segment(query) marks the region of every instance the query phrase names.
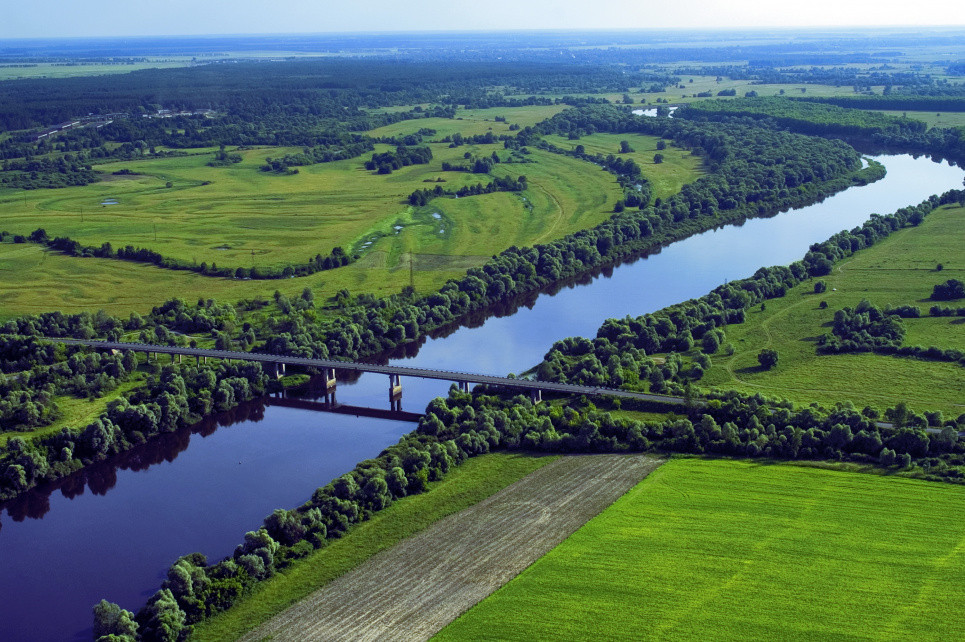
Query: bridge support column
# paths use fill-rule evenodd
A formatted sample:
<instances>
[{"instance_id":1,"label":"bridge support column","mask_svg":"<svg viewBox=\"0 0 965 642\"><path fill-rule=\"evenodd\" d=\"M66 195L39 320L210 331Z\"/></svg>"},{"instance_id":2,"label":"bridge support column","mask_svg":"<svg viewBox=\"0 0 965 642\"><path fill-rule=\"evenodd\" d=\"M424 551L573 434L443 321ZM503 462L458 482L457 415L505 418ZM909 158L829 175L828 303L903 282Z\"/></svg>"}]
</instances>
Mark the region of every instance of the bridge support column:
<instances>
[{"instance_id":1,"label":"bridge support column","mask_svg":"<svg viewBox=\"0 0 965 642\"><path fill-rule=\"evenodd\" d=\"M325 386L326 389L335 389L336 383L335 368L323 368L323 374Z\"/></svg>"},{"instance_id":2,"label":"bridge support column","mask_svg":"<svg viewBox=\"0 0 965 642\"><path fill-rule=\"evenodd\" d=\"M463 392L469 393L470 391L470 382L461 381L459 382L458 383L458 389Z\"/></svg>"},{"instance_id":3,"label":"bridge support column","mask_svg":"<svg viewBox=\"0 0 965 642\"><path fill-rule=\"evenodd\" d=\"M541 403L542 399L541 394L541 390L531 390L530 394L533 405L537 405L537 404Z\"/></svg>"},{"instance_id":4,"label":"bridge support column","mask_svg":"<svg viewBox=\"0 0 965 642\"><path fill-rule=\"evenodd\" d=\"M179 354L177 356L177 361L179 364L182 363L182 356L183 355Z\"/></svg>"},{"instance_id":5,"label":"bridge support column","mask_svg":"<svg viewBox=\"0 0 965 642\"><path fill-rule=\"evenodd\" d=\"M325 403L331 406L335 406L336 402L335 390L334 387L325 393Z\"/></svg>"},{"instance_id":6,"label":"bridge support column","mask_svg":"<svg viewBox=\"0 0 965 642\"><path fill-rule=\"evenodd\" d=\"M280 363L280 370L281 376L285 376L286 372L286 364L284 363Z\"/></svg>"},{"instance_id":7,"label":"bridge support column","mask_svg":"<svg viewBox=\"0 0 965 642\"><path fill-rule=\"evenodd\" d=\"M200 366L201 362L201 357L200 355L196 355L196 365L199 366Z\"/></svg>"},{"instance_id":8,"label":"bridge support column","mask_svg":"<svg viewBox=\"0 0 965 642\"><path fill-rule=\"evenodd\" d=\"M275 379L280 379L282 376L282 372L279 367L279 365L276 361L272 363L273 374Z\"/></svg>"},{"instance_id":9,"label":"bridge support column","mask_svg":"<svg viewBox=\"0 0 965 642\"><path fill-rule=\"evenodd\" d=\"M391 398L402 393L401 379L400 375L390 374L389 377L390 381L389 384L389 392Z\"/></svg>"},{"instance_id":10,"label":"bridge support column","mask_svg":"<svg viewBox=\"0 0 965 642\"><path fill-rule=\"evenodd\" d=\"M394 396L390 396L390 407L391 411L396 412L402 412L402 401L401 394Z\"/></svg>"}]
</instances>

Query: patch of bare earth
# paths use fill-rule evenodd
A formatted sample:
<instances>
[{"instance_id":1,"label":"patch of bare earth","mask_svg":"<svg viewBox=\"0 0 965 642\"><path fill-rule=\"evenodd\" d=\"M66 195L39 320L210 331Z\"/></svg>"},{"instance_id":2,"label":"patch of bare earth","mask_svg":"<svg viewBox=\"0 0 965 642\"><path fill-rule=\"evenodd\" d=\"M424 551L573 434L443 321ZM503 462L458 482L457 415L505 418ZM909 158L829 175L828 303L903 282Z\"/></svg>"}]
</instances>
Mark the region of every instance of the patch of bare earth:
<instances>
[{"instance_id":1,"label":"patch of bare earth","mask_svg":"<svg viewBox=\"0 0 965 642\"><path fill-rule=\"evenodd\" d=\"M426 641L459 615L499 588L615 501L658 466L663 460L648 455L588 455L563 457L474 506L447 517L425 531L376 556L316 592L241 639L247 642L269 639L273 641Z\"/></svg>"}]
</instances>

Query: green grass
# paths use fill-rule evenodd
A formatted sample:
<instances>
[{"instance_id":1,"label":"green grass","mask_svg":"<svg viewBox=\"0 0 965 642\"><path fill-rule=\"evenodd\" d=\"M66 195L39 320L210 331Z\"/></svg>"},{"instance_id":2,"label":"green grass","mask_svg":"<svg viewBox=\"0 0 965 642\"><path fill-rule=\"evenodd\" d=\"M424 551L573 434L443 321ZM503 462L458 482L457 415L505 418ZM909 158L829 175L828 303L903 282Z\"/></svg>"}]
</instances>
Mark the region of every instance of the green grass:
<instances>
[{"instance_id":1,"label":"green grass","mask_svg":"<svg viewBox=\"0 0 965 642\"><path fill-rule=\"evenodd\" d=\"M903 116L925 122L929 128L938 127L943 128L960 127L965 126L965 112L936 112L914 111L884 110L874 110L890 115L898 117Z\"/></svg>"},{"instance_id":2,"label":"green grass","mask_svg":"<svg viewBox=\"0 0 965 642\"><path fill-rule=\"evenodd\" d=\"M150 247L166 256L224 266L278 265L303 262L338 245L360 251L363 259L348 267L291 280L251 281L206 277L120 261L64 257L31 244L0 243L0 318L57 309L67 312L102 309L125 316L132 310L142 312L171 297L211 297L231 302L258 295L269 296L277 289L290 296L310 286L323 301L344 287L353 293L392 294L411 283L420 291L432 291L511 245L523 246L549 241L607 220L621 192L613 176L579 160L536 150L528 157L536 162L497 164L494 175L527 175L530 187L524 194L499 193L459 199L437 199L418 211L402 201L413 190L435 185L423 181L444 178L446 190L490 180L486 175L439 171L442 160L461 161L465 152L488 155L497 149L508 159L501 146L433 146L433 164L406 167L386 177L363 170L363 159L305 167L297 176L269 176L257 170L264 156L281 155L285 149L262 149L245 152L246 161L229 168L206 168L207 155L114 164L107 168L131 167L143 175L79 188L28 192L0 195L0 229L26 234L42 225L50 236L67 235L85 244ZM98 204L108 196L121 202L104 208ZM162 187L170 179L175 188Z\"/></svg>"},{"instance_id":3,"label":"green grass","mask_svg":"<svg viewBox=\"0 0 965 642\"><path fill-rule=\"evenodd\" d=\"M965 638L965 623L955 615L965 604L965 545L958 517L965 508L965 488L920 481L746 461L675 459L653 472L636 487L543 558L433 638L441 642L464 640L830 640L943 640Z\"/></svg>"},{"instance_id":4,"label":"green grass","mask_svg":"<svg viewBox=\"0 0 965 642\"><path fill-rule=\"evenodd\" d=\"M8 440L14 437L21 437L28 439L37 436L47 435L59 432L63 428L68 428L74 430L81 430L105 411L109 403L124 394L143 384L145 377L141 375L136 375L129 380L122 383L114 390L101 397L92 399L69 396L57 396L54 400L60 412L60 418L49 425L25 432L6 432L0 433L0 447L5 446Z\"/></svg>"},{"instance_id":5,"label":"green grass","mask_svg":"<svg viewBox=\"0 0 965 642\"><path fill-rule=\"evenodd\" d=\"M907 330L903 344L965 349L965 325L959 317L932 318L926 315L933 302L928 299L934 285L950 278L965 279L965 257L961 249L965 243L965 209L948 206L935 211L918 228L908 228L838 264L831 275L823 278L829 289L821 295L813 294L813 282L806 282L790 290L785 297L768 301L764 312L752 309L745 323L726 327L726 340L736 348L734 356L714 355L712 368L704 375L701 386L717 386L783 396L799 402L817 401L827 404L849 399L858 407L870 405L883 409L903 400L917 410L940 409L954 417L965 411L962 393L965 388L965 368L953 363L925 361L870 354L816 355L816 340L829 331L835 310L855 306L864 298L877 305L917 305L923 310L923 318L902 320ZM780 363L771 371L760 370L756 356L765 347L777 350ZM940 273L934 269L939 262L946 266ZM819 309L821 300L828 302L828 309Z\"/></svg>"},{"instance_id":6,"label":"green grass","mask_svg":"<svg viewBox=\"0 0 965 642\"><path fill-rule=\"evenodd\" d=\"M147 314L155 306L171 298L180 297L190 301L211 298L230 303L258 296L270 300L276 290L290 297L297 296L308 286L315 292L317 305L322 305L339 290L345 288L354 294L369 292L381 296L397 293L411 281L419 292L429 292L439 288L448 278L458 278L466 269L447 261L424 269L417 267L410 273L407 267L385 268L362 261L344 268L321 272L302 278L274 280L243 280L205 277L191 272L164 270L151 265L112 260L67 257L53 252L45 253L38 245L2 243L0 247L0 322L24 314L35 314L57 310L67 313L103 310L126 319L131 311Z\"/></svg>"},{"instance_id":7,"label":"green grass","mask_svg":"<svg viewBox=\"0 0 965 642\"><path fill-rule=\"evenodd\" d=\"M583 145L587 152L633 159L642 169L643 175L653 184L653 197L666 198L680 191L683 185L693 182L703 174L701 158L683 150L668 145L664 150L657 150L658 137L632 134L617 134L598 133L582 137L577 141L550 140L557 146L566 149L573 149L578 145ZM634 152L623 154L619 154L621 140L627 140ZM656 165L652 159L657 152L665 156L662 163Z\"/></svg>"},{"instance_id":8,"label":"green grass","mask_svg":"<svg viewBox=\"0 0 965 642\"><path fill-rule=\"evenodd\" d=\"M475 504L556 459L550 456L534 457L518 454L494 453L472 459L452 471L445 480L430 484L431 492L398 501L366 522L355 527L343 538L336 540L268 581L260 583L252 594L237 603L234 607L197 627L191 638L195 641L216 642L234 640L328 582L357 566L375 554L424 529L446 516Z\"/></svg>"},{"instance_id":9,"label":"green grass","mask_svg":"<svg viewBox=\"0 0 965 642\"><path fill-rule=\"evenodd\" d=\"M189 66L190 60L186 58L182 60L170 59L120 64L96 63L69 65L50 63L39 63L31 67L20 67L0 65L0 81L27 78L60 78L84 76L112 75L128 73L145 69L183 68Z\"/></svg>"},{"instance_id":10,"label":"green grass","mask_svg":"<svg viewBox=\"0 0 965 642\"><path fill-rule=\"evenodd\" d=\"M532 126L568 108L567 104L546 106L498 107L487 109L458 109L455 118L424 118L402 121L366 132L366 135L374 137L395 136L403 136L416 133L421 128L435 129L437 133L432 136L425 137L426 141L440 139L459 132L462 136L483 135L490 131L496 136L503 135L515 136L515 132L509 130L509 125L516 124L521 127ZM506 118L506 122L495 122L497 116Z\"/></svg>"}]
</instances>

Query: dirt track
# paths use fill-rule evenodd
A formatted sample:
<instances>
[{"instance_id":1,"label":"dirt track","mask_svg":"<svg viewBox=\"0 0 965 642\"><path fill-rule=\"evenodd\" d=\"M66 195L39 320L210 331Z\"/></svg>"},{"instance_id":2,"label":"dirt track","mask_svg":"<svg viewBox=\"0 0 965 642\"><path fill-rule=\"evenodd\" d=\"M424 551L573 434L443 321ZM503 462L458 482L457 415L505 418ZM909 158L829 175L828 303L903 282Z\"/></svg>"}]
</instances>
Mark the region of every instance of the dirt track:
<instances>
[{"instance_id":1,"label":"dirt track","mask_svg":"<svg viewBox=\"0 0 965 642\"><path fill-rule=\"evenodd\" d=\"M659 458L641 455L591 455L560 458L480 503L444 519L423 532L370 559L361 566L325 586L241 639L248 642L270 639L274 642L293 641L425 641L462 613L500 587L621 496L662 462Z\"/></svg>"}]
</instances>

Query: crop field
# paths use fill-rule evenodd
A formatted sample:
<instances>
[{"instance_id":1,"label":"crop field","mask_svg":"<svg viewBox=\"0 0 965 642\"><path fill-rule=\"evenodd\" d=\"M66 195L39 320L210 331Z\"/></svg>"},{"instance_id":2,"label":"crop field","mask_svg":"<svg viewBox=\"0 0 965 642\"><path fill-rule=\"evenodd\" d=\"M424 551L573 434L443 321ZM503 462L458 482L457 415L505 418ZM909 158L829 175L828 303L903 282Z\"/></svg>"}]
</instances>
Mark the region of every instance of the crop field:
<instances>
[{"instance_id":1,"label":"crop field","mask_svg":"<svg viewBox=\"0 0 965 642\"><path fill-rule=\"evenodd\" d=\"M191 638L201 642L227 642L236 640L256 626L288 608L297 600L306 596L380 552L429 527L438 520L478 503L557 459L552 456L529 456L521 454L491 453L471 459L451 471L443 481L430 483L430 492L402 499L352 529L349 533L267 581L259 584L255 592L238 602L236 607L198 625Z\"/></svg>"},{"instance_id":2,"label":"crop field","mask_svg":"<svg viewBox=\"0 0 965 642\"><path fill-rule=\"evenodd\" d=\"M815 348L819 336L829 332L835 310L856 306L863 298L880 307L888 305L913 305L922 308L922 318L902 320L907 330L903 344L965 349L965 325L960 317L929 317L928 310L935 302L929 299L934 285L952 278L965 279L965 258L961 249L965 243L965 209L949 205L933 212L919 227L906 229L836 265L832 274L824 279L828 291L814 295L812 281L792 288L784 298L768 300L765 311L753 310L745 323L728 326L726 340L736 348L733 356L713 355L714 364L700 384L775 394L799 401L817 401L828 404L848 398L858 407L869 405L884 408L903 400L918 410L940 409L954 418L965 411L965 368L953 363L921 360L870 354L817 355ZM780 363L768 372L759 367L756 354L766 346L778 351ZM827 309L820 309L820 301L827 301ZM935 270L938 263L945 265L942 271ZM950 302L955 307L963 302Z\"/></svg>"},{"instance_id":3,"label":"crop field","mask_svg":"<svg viewBox=\"0 0 965 642\"><path fill-rule=\"evenodd\" d=\"M567 540L433 638L438 641L485 640L724 640L951 640L965 637L965 623L956 615L965 603L965 587L959 579L965 570L965 545L959 517L965 508L965 488L929 482L748 461L676 459L662 466Z\"/></svg>"},{"instance_id":4,"label":"crop field","mask_svg":"<svg viewBox=\"0 0 965 642\"><path fill-rule=\"evenodd\" d=\"M516 575L620 497L662 462L647 455L591 455L561 458L481 502L447 518L363 564L241 639L254 642L268 638L274 640L373 641L377 640L424 641L471 606Z\"/></svg>"}]
</instances>

